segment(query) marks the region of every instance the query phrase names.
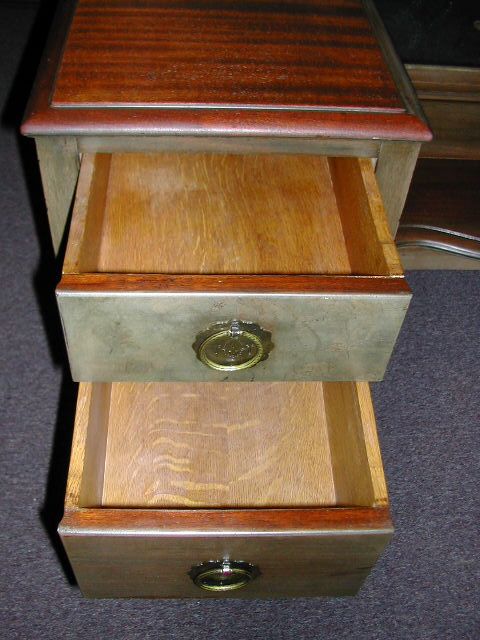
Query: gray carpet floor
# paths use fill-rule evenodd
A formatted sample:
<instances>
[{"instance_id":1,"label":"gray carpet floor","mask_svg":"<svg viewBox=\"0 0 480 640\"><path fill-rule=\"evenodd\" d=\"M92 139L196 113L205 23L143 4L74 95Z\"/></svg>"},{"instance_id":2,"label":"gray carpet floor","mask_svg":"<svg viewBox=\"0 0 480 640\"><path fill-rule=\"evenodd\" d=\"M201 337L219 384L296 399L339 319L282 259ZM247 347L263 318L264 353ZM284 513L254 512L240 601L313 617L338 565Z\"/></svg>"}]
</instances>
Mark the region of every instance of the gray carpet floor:
<instances>
[{"instance_id":1,"label":"gray carpet floor","mask_svg":"<svg viewBox=\"0 0 480 640\"><path fill-rule=\"evenodd\" d=\"M204 639L236 638L323 639L476 639L480 637L479 547L479 426L480 407L479 378L480 278L478 272L415 272L407 275L415 296L384 382L372 385L396 531L396 535L359 595L350 599L297 599L278 601L86 601L75 585L55 533L62 511L76 390L65 365L65 353L53 293L60 269L51 254L33 146L16 134L44 33L41 21L34 26L36 5L9 3L0 5L0 97L3 115L0 143L1 322L0 326L1 416L0 466L2 471L0 544L1 556L0 638Z\"/></svg>"}]
</instances>

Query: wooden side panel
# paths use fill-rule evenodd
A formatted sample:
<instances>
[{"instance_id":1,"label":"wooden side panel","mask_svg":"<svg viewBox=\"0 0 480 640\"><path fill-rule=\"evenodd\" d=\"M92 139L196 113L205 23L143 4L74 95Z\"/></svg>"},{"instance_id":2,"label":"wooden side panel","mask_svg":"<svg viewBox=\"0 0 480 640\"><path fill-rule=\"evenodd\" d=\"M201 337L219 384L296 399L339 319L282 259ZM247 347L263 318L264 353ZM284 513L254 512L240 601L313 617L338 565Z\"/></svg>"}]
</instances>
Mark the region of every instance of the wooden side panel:
<instances>
[{"instance_id":1,"label":"wooden side panel","mask_svg":"<svg viewBox=\"0 0 480 640\"><path fill-rule=\"evenodd\" d=\"M92 290L85 292L59 288L57 294L65 334L73 378L77 380L107 381L112 380L242 381L305 380L373 380L382 378L408 306L410 294L379 294L373 289L368 293L307 294L217 293L163 293L155 290L142 292ZM198 334L213 323L231 319L238 319L254 322L272 332L274 347L268 358L251 369L235 372L220 372L208 368L197 359L192 346Z\"/></svg>"},{"instance_id":2,"label":"wooden side panel","mask_svg":"<svg viewBox=\"0 0 480 640\"><path fill-rule=\"evenodd\" d=\"M329 163L332 174L332 179L350 263L351 272L355 274L369 274L402 275L402 269L394 243L386 222L385 211L370 161L351 158L330 158Z\"/></svg>"},{"instance_id":3,"label":"wooden side panel","mask_svg":"<svg viewBox=\"0 0 480 640\"><path fill-rule=\"evenodd\" d=\"M323 385L324 400L326 413L333 472L335 482L336 504L340 506L353 505L374 505L372 479L369 471L368 460L356 387L354 383L329 383Z\"/></svg>"},{"instance_id":4,"label":"wooden side panel","mask_svg":"<svg viewBox=\"0 0 480 640\"><path fill-rule=\"evenodd\" d=\"M94 157L85 155L82 161L82 169L79 179L66 253L63 267L64 271L97 271L104 231L103 227L107 195L107 188L112 156L108 154L98 154Z\"/></svg>"},{"instance_id":5,"label":"wooden side panel","mask_svg":"<svg viewBox=\"0 0 480 640\"><path fill-rule=\"evenodd\" d=\"M83 389L80 395L85 394L90 395L90 408L88 416L88 429L86 435L81 484L79 489L78 502L79 506L85 505L92 506L101 506L102 500L104 483L105 461L107 444L112 385L107 383L93 384L87 389Z\"/></svg>"},{"instance_id":6,"label":"wooden side panel","mask_svg":"<svg viewBox=\"0 0 480 640\"><path fill-rule=\"evenodd\" d=\"M386 482L377 430L376 421L369 383L361 381L356 383L356 396L360 415L360 419L363 429L363 439L365 446L373 492L373 504L378 507L386 507L388 504L388 495Z\"/></svg>"},{"instance_id":7,"label":"wooden side panel","mask_svg":"<svg viewBox=\"0 0 480 640\"><path fill-rule=\"evenodd\" d=\"M108 535L93 534L84 536L62 533L62 539L80 586L85 596L99 598L141 597L148 598L212 598L225 597L258 598L355 595L389 540L392 531L381 531L331 532L325 531L315 535L263 536L253 535L215 536L196 536ZM259 566L261 576L244 588L236 591L217 594L205 591L195 586L187 574L191 567L202 562L226 558L246 561Z\"/></svg>"},{"instance_id":8,"label":"wooden side panel","mask_svg":"<svg viewBox=\"0 0 480 640\"><path fill-rule=\"evenodd\" d=\"M51 234L55 252L57 252L63 237L72 201L79 172L80 164L75 138L53 137L37 137L36 145Z\"/></svg>"},{"instance_id":9,"label":"wooden side panel","mask_svg":"<svg viewBox=\"0 0 480 640\"><path fill-rule=\"evenodd\" d=\"M429 100L423 100L425 113L434 132L434 139L422 146L421 157L425 158L480 159L480 99L476 102L471 101Z\"/></svg>"}]
</instances>

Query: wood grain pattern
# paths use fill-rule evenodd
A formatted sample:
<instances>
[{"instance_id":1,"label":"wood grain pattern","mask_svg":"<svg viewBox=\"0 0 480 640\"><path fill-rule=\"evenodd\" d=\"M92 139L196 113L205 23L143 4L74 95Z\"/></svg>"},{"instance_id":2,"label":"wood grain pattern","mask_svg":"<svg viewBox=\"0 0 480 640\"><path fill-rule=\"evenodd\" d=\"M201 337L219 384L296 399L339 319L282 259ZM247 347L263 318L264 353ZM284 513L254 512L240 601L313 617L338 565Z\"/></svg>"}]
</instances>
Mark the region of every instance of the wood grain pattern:
<instances>
[{"instance_id":1,"label":"wood grain pattern","mask_svg":"<svg viewBox=\"0 0 480 640\"><path fill-rule=\"evenodd\" d=\"M384 507L336 507L281 509L140 509L78 508L78 504L66 509L61 525L61 532L67 536L83 535L88 536L100 535L111 536L121 535L142 536L150 535L160 537L185 535L186 531L191 532L192 536L232 535L236 532L248 535L254 531L260 536L281 535L290 536L317 535L328 530L339 534L357 532L368 534L373 532L384 533L392 528L389 510Z\"/></svg>"},{"instance_id":2,"label":"wood grain pattern","mask_svg":"<svg viewBox=\"0 0 480 640\"><path fill-rule=\"evenodd\" d=\"M360 417L360 421L363 427L363 436L370 474L371 481L375 506L387 507L389 501L385 476L382 459L379 439L377 433L376 420L368 382L357 382L356 387Z\"/></svg>"},{"instance_id":3,"label":"wood grain pattern","mask_svg":"<svg viewBox=\"0 0 480 640\"><path fill-rule=\"evenodd\" d=\"M332 182L341 219L344 239L348 254L351 274L402 275L402 269L392 237L387 225L385 212L377 183L374 176L371 162L366 159L331 158L329 161L332 175Z\"/></svg>"},{"instance_id":4,"label":"wood grain pattern","mask_svg":"<svg viewBox=\"0 0 480 640\"><path fill-rule=\"evenodd\" d=\"M431 139L428 129L418 116L406 112L401 98L390 76L359 0L336 0L334 5L312 0L303 5L293 2L280 5L264 0L240 6L225 0L215 2L208 10L193 3L180 6L157 0L139 6L123 1L102 5L84 0L76 14L55 92L57 69L60 64L73 3L63 3L37 81L22 129L25 135L187 135L356 138L363 139ZM158 20L164 10L171 18L164 41L156 36L164 24ZM226 108L212 108L211 100L230 100ZM161 74L160 59L176 73ZM53 93L58 107L49 103ZM133 72L125 72L131 63Z\"/></svg>"},{"instance_id":5,"label":"wood grain pattern","mask_svg":"<svg viewBox=\"0 0 480 640\"><path fill-rule=\"evenodd\" d=\"M346 274L401 275L401 268L393 241L386 227L384 211L370 162L357 159L288 155L152 154L84 155L82 175L64 267L64 273L76 272L214 274Z\"/></svg>"},{"instance_id":6,"label":"wood grain pattern","mask_svg":"<svg viewBox=\"0 0 480 640\"><path fill-rule=\"evenodd\" d=\"M79 271L205 274L248 273L268 274L285 273L350 273L350 268L327 161L325 157L269 155L152 154L114 154L111 163L102 231L102 241L97 263L92 269L86 269L81 258ZM92 244L86 229L85 245ZM91 183L96 187L101 178Z\"/></svg>"},{"instance_id":7,"label":"wood grain pattern","mask_svg":"<svg viewBox=\"0 0 480 640\"><path fill-rule=\"evenodd\" d=\"M89 507L236 508L265 507L369 506L387 502L385 492L374 495L369 460L378 456L376 431L368 385L349 383L197 384L81 384L79 394L75 449L72 455L72 472L68 490L70 506L77 491L78 506ZM382 475L381 463L375 465L375 476ZM373 451L369 459L367 447Z\"/></svg>"},{"instance_id":8,"label":"wood grain pattern","mask_svg":"<svg viewBox=\"0 0 480 640\"><path fill-rule=\"evenodd\" d=\"M197 508L288 507L332 505L336 504L325 412L321 384L294 383L220 384L147 384L143 385L133 384L114 384L112 388L109 435L106 455L103 505L113 507L193 507Z\"/></svg>"},{"instance_id":9,"label":"wood grain pattern","mask_svg":"<svg viewBox=\"0 0 480 640\"><path fill-rule=\"evenodd\" d=\"M164 105L192 106L267 107L279 106L404 111L359 0L335 0L327 4L312 0L304 0L302 4L289 0L280 5L270 0L259 0L241 4L228 0L215 0L206 7L198 2L173 3L167 0L155 0L132 6L131 0L116 0L106 5L93 0L79 0L58 75L52 102L55 107L98 105L130 106L134 104L158 107Z\"/></svg>"},{"instance_id":10,"label":"wood grain pattern","mask_svg":"<svg viewBox=\"0 0 480 640\"><path fill-rule=\"evenodd\" d=\"M210 396L209 385L136 385L139 396L145 394L141 403L132 385L112 385L111 403L118 405L107 410L110 385L81 384L79 395L67 492L66 511L59 530L83 593L91 597L213 597L195 588L186 574L193 564L217 557L242 558L260 565L263 577L246 589L233 595L243 597L277 597L291 595L348 595L356 592L386 544L392 532L388 509L358 506L350 508L238 509L229 508L220 510L156 508L85 508L95 496L95 492L87 496L80 488L85 485L84 472L90 476L94 463L101 468L91 476L98 482L97 496L103 485L103 463L92 444L98 430L98 415L108 416L108 439L127 440L126 448L135 460L125 477L124 491L135 493L139 488L138 474L149 472L152 479L172 475L172 469L151 467L151 438L144 439L146 431L143 420L165 415L160 406L155 407L152 401L161 389L170 395L169 387L176 387L177 405L181 416L184 410L178 400L179 390L183 386L185 402L205 403ZM368 476L379 473L376 434L374 420L369 419L352 431L352 421L348 427L339 420L336 426L345 433L345 441L353 443L364 431L369 460L377 458L376 468L369 469L368 464L361 470L351 456L344 459L356 469L348 481L353 485L360 481L357 471ZM282 403L295 398L310 398L311 406L323 407L322 396L328 385L285 385L263 386ZM330 385L333 396L324 399L343 415L352 398L358 397L359 406L372 410L368 385L342 385ZM172 436L178 445L189 442L190 435L183 428L168 432L165 445L168 449ZM302 477L290 478L291 486L283 488L283 492L302 493ZM114 474L123 471L120 457L105 476L107 482L112 482ZM304 403L294 402L297 412L307 420L310 409ZM323 409L314 416L320 420L320 432L315 435L318 444L326 435L321 416ZM212 423L210 430L217 443L225 440ZM267 414L275 410L266 403L256 405ZM329 459L329 444L324 441L325 450L319 458ZM120 397L123 393L132 394L133 406ZM142 460L136 453L142 445L147 449ZM113 454L112 442L107 445L106 457ZM349 476L342 471L338 480L343 483ZM269 492L269 487L259 483L260 492ZM293 459L298 451L284 453ZM252 473L258 460L252 456ZM187 388L201 394L195 393L186 397ZM135 426L131 421L136 408ZM222 414L217 405L213 413ZM345 407L341 398L348 398ZM253 385L236 385L249 388Z\"/></svg>"},{"instance_id":11,"label":"wood grain pattern","mask_svg":"<svg viewBox=\"0 0 480 640\"><path fill-rule=\"evenodd\" d=\"M326 418L333 476L335 483L335 492L336 504L340 506L347 506L352 504L371 505L375 504L371 474L364 472L368 465L364 434L361 425L360 413L358 403L358 392L354 383L327 383L323 387Z\"/></svg>"}]
</instances>

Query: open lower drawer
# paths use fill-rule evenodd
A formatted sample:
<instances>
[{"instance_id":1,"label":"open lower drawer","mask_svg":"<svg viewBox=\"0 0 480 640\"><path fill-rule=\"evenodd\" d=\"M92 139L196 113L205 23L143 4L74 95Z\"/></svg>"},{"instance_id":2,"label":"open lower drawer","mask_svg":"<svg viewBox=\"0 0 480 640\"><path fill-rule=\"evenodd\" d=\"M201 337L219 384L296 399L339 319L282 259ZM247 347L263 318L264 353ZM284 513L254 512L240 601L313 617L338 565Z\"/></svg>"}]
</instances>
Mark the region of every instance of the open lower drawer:
<instances>
[{"instance_id":1,"label":"open lower drawer","mask_svg":"<svg viewBox=\"0 0 480 640\"><path fill-rule=\"evenodd\" d=\"M368 383L276 383L255 384L99 383L80 385L72 454L64 516L59 530L82 591L90 597L180 597L223 596L260 597L355 594L392 534L386 489Z\"/></svg>"},{"instance_id":2,"label":"open lower drawer","mask_svg":"<svg viewBox=\"0 0 480 640\"><path fill-rule=\"evenodd\" d=\"M138 154L84 155L62 277L57 293L74 380L86 381L161 380L185 381L298 380L369 380L382 378L409 302L410 296L387 224L370 159L269 155L172 154Z\"/></svg>"}]
</instances>

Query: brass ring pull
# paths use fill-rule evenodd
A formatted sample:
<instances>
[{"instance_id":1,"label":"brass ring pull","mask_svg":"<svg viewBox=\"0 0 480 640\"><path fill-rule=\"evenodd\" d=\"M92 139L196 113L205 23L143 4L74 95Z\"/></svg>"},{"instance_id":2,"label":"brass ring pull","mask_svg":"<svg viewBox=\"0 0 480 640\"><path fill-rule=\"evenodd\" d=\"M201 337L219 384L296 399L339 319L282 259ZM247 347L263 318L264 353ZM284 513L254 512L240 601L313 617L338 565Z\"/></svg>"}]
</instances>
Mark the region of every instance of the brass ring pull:
<instances>
[{"instance_id":1,"label":"brass ring pull","mask_svg":"<svg viewBox=\"0 0 480 640\"><path fill-rule=\"evenodd\" d=\"M207 366L213 369L225 371L233 371L246 369L254 366L259 362L266 359L273 346L271 339L271 333L263 329L255 323L232 320L225 322L219 322L212 325L198 335L193 346L198 358Z\"/></svg>"},{"instance_id":2,"label":"brass ring pull","mask_svg":"<svg viewBox=\"0 0 480 640\"><path fill-rule=\"evenodd\" d=\"M242 561L218 560L200 564L192 567L188 574L196 586L208 591L224 592L238 589L244 587L261 574L258 567Z\"/></svg>"}]
</instances>

